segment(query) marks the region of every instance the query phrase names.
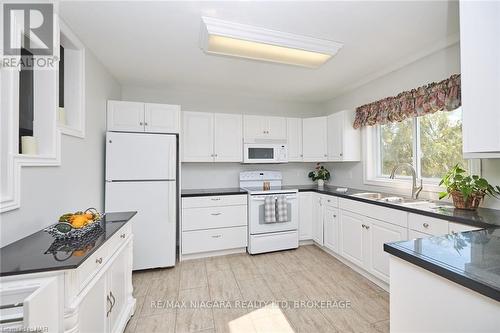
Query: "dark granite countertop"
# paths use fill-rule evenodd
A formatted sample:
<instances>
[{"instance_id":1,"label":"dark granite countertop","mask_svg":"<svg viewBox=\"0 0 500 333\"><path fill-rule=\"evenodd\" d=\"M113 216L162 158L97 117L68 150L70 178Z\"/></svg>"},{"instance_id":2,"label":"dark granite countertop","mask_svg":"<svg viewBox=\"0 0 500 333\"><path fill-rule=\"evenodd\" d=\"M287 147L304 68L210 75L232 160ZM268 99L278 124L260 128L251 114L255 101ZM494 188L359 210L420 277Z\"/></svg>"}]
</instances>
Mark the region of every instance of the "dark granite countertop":
<instances>
[{"instance_id":1,"label":"dark granite countertop","mask_svg":"<svg viewBox=\"0 0 500 333\"><path fill-rule=\"evenodd\" d=\"M385 251L404 260L493 299L500 302L500 228L489 228L487 229L412 240L386 244L384 246Z\"/></svg>"},{"instance_id":2,"label":"dark granite countertop","mask_svg":"<svg viewBox=\"0 0 500 333\"><path fill-rule=\"evenodd\" d=\"M246 191L239 188L212 188L208 189L182 189L181 192L181 197L190 197L207 196L226 195L230 195L247 194L247 192Z\"/></svg>"},{"instance_id":3,"label":"dark granite countertop","mask_svg":"<svg viewBox=\"0 0 500 333\"><path fill-rule=\"evenodd\" d=\"M0 277L14 275L40 272L73 269L79 267L87 258L104 244L109 239L137 213L135 212L118 212L105 214L102 223L102 231L89 238L86 244L73 245L58 243L55 240L50 234L42 230L1 248L0 251ZM54 251L57 247L58 251Z\"/></svg>"}]
</instances>

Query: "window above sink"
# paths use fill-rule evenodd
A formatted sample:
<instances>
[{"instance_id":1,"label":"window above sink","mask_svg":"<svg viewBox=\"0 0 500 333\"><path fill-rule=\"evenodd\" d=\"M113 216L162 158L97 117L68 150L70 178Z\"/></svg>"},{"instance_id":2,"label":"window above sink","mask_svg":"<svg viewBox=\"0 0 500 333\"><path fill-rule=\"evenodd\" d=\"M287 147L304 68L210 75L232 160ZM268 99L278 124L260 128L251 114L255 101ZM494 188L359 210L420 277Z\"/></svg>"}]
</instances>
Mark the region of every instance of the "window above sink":
<instances>
[{"instance_id":1,"label":"window above sink","mask_svg":"<svg viewBox=\"0 0 500 333\"><path fill-rule=\"evenodd\" d=\"M364 184L405 189L411 184L411 176L406 169L399 170L394 180L389 177L393 167L401 163L408 163L414 166L418 179L423 179L424 191L431 192L438 192L442 190L438 185L442 175L451 167L458 163L474 174L480 174L480 160L464 160L462 153L462 140L461 107L449 112L439 112L415 118L408 118L401 122L373 126L364 128L365 139L364 166Z\"/></svg>"}]
</instances>

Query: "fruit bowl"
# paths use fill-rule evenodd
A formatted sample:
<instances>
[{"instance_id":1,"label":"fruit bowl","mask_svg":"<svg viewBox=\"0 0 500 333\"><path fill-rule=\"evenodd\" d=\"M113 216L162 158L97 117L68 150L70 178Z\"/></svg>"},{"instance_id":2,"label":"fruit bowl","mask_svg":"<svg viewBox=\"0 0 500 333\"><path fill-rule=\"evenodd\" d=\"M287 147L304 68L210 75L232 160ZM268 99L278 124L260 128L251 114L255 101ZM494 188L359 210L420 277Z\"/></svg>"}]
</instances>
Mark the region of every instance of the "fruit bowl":
<instances>
[{"instance_id":1,"label":"fruit bowl","mask_svg":"<svg viewBox=\"0 0 500 333\"><path fill-rule=\"evenodd\" d=\"M90 208L86 210L73 213L68 213L63 215L59 218L59 222L43 229L57 239L77 239L83 237L97 228L100 228L103 214L98 213L95 208Z\"/></svg>"}]
</instances>

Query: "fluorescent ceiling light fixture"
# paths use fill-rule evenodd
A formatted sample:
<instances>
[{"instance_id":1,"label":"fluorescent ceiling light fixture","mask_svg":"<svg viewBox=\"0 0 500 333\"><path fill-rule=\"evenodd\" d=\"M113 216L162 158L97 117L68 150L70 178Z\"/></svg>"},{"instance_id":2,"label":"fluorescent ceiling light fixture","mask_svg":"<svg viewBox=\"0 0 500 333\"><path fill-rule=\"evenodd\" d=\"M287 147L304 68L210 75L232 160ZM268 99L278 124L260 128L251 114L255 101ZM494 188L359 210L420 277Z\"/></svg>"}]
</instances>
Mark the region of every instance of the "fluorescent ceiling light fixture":
<instances>
[{"instance_id":1,"label":"fluorescent ceiling light fixture","mask_svg":"<svg viewBox=\"0 0 500 333\"><path fill-rule=\"evenodd\" d=\"M240 57L256 60L273 62L307 67L312 68L318 68L330 59L342 48L343 44L338 42L320 39L236 23L208 17L202 17L201 41L201 47L206 53Z\"/></svg>"}]
</instances>

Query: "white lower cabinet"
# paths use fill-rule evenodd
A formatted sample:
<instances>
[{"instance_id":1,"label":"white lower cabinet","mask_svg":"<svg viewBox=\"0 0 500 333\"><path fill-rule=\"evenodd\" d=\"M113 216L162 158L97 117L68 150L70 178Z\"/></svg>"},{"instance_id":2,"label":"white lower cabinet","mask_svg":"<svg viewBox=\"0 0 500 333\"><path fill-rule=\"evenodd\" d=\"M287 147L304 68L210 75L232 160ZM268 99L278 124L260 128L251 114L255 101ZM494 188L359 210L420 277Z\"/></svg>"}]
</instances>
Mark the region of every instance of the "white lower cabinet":
<instances>
[{"instance_id":1,"label":"white lower cabinet","mask_svg":"<svg viewBox=\"0 0 500 333\"><path fill-rule=\"evenodd\" d=\"M27 330L32 331L36 326L48 332L69 332L92 333L123 332L129 319L133 314L135 303L132 293L132 240L131 227L130 223L125 225L120 229L76 269L9 276L0 278L0 308L10 309L0 312L0 330L23 331ZM4 314L17 320L4 324Z\"/></svg>"},{"instance_id":2,"label":"white lower cabinet","mask_svg":"<svg viewBox=\"0 0 500 333\"><path fill-rule=\"evenodd\" d=\"M93 287L87 292L79 306L78 322L79 332L104 332L108 331L107 316L102 314L107 314L110 303L109 298L102 295L110 296L106 292L106 276L104 275L97 279Z\"/></svg>"},{"instance_id":3,"label":"white lower cabinet","mask_svg":"<svg viewBox=\"0 0 500 333\"><path fill-rule=\"evenodd\" d=\"M319 245L323 246L323 232L324 228L323 215L323 208L322 197L318 194L314 194L312 200L312 210L313 208L312 217L312 237L313 241Z\"/></svg>"},{"instance_id":4,"label":"white lower cabinet","mask_svg":"<svg viewBox=\"0 0 500 333\"><path fill-rule=\"evenodd\" d=\"M364 216L346 211L342 211L341 216L341 249L340 254L348 260L361 267L365 266L364 254L365 240L364 226L365 226Z\"/></svg>"},{"instance_id":5,"label":"white lower cabinet","mask_svg":"<svg viewBox=\"0 0 500 333\"><path fill-rule=\"evenodd\" d=\"M382 280L388 283L389 281L389 267L390 255L383 250L384 243L406 240L408 239L407 234L408 233L407 228L377 220L366 218L366 224L369 237L369 251L370 255L368 263L369 263L368 271Z\"/></svg>"},{"instance_id":6,"label":"white lower cabinet","mask_svg":"<svg viewBox=\"0 0 500 333\"><path fill-rule=\"evenodd\" d=\"M308 240L312 239L312 230L313 208L313 192L303 192L299 194L299 240Z\"/></svg>"},{"instance_id":7,"label":"white lower cabinet","mask_svg":"<svg viewBox=\"0 0 500 333\"><path fill-rule=\"evenodd\" d=\"M342 211L341 216L341 233L342 237L341 248L341 255L350 261L359 266L378 278L385 282L389 282L389 256L383 249L384 243L407 240L407 229L397 225L374 219L348 211Z\"/></svg>"},{"instance_id":8,"label":"white lower cabinet","mask_svg":"<svg viewBox=\"0 0 500 333\"><path fill-rule=\"evenodd\" d=\"M324 230L324 246L337 254L339 250L339 239L340 225L339 223L340 219L339 210L330 206L326 206L323 212Z\"/></svg>"},{"instance_id":9,"label":"white lower cabinet","mask_svg":"<svg viewBox=\"0 0 500 333\"><path fill-rule=\"evenodd\" d=\"M224 251L246 248L248 243L247 195L223 195L221 196L191 197L182 198L181 241L181 256L191 256L195 255L199 257L212 255L210 253L216 251Z\"/></svg>"}]
</instances>

